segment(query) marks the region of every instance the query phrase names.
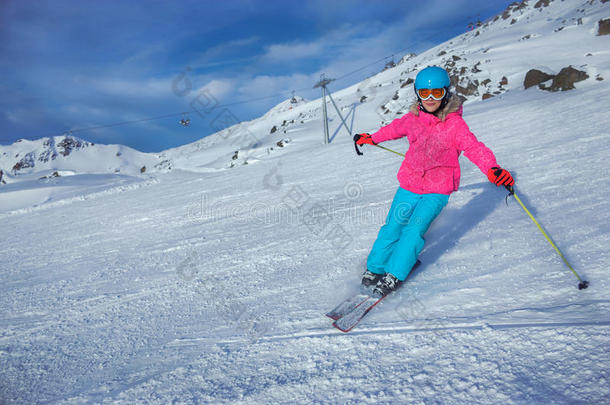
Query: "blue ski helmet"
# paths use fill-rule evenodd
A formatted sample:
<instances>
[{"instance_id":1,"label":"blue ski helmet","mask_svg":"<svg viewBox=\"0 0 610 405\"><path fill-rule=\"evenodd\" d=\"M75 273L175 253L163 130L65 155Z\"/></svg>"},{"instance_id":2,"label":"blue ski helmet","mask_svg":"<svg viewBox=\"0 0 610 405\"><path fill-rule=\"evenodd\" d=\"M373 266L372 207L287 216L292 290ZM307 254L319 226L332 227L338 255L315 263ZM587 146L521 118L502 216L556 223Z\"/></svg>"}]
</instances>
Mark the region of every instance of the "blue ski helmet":
<instances>
[{"instance_id":1,"label":"blue ski helmet","mask_svg":"<svg viewBox=\"0 0 610 405\"><path fill-rule=\"evenodd\" d=\"M414 90L416 94L420 110L428 113L419 97L418 90L424 88L430 89L443 88L446 90L438 111L443 109L448 103L452 96L450 89L451 82L447 71L441 67L435 66L429 66L419 72L416 77L414 85Z\"/></svg>"},{"instance_id":2,"label":"blue ski helmet","mask_svg":"<svg viewBox=\"0 0 610 405\"><path fill-rule=\"evenodd\" d=\"M429 66L419 72L416 77L414 87L415 85L415 90L426 88L430 89L437 88L450 88L450 79L448 74L446 70L440 67L436 66Z\"/></svg>"}]
</instances>

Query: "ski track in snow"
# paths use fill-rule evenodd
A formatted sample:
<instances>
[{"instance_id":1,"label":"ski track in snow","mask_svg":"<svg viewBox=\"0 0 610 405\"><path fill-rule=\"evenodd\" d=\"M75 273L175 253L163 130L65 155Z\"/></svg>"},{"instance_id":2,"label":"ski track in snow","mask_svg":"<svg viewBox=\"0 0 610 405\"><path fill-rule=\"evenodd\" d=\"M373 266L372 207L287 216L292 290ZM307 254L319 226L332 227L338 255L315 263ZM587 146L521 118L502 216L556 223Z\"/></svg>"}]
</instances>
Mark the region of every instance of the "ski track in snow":
<instances>
[{"instance_id":1,"label":"ski track in snow","mask_svg":"<svg viewBox=\"0 0 610 405\"><path fill-rule=\"evenodd\" d=\"M610 179L606 175L610 144L608 113L610 66L597 63L606 80L589 79L570 92L551 93L515 87L498 97L465 105L465 118L474 133L494 150L500 163L515 172L518 194L556 241L576 269L592 284L579 292L576 280L514 200L504 203L505 191L491 186L477 168L463 159L461 187L429 230L421 265L396 294L387 298L348 335L335 330L323 314L356 289L371 245L384 219L397 186L395 175L401 159L375 148L364 148L365 156L355 157L352 142L341 129L331 145L321 147L321 122L314 116L293 130L292 141L282 150L230 170L202 167L156 175L144 181L125 178L119 184L96 180L62 193L38 206L4 210L0 216L0 403L340 403L411 403L610 404L610 281L607 276L610 223ZM373 87L372 104L358 104L350 118L356 130L376 130L381 118L373 107L391 98L398 84L389 85L398 73L388 70L375 79L388 86ZM361 98L354 86L334 94L337 103L348 106ZM267 131L294 112L285 112L255 124ZM403 152L409 145L399 139L386 145Z\"/></svg>"}]
</instances>

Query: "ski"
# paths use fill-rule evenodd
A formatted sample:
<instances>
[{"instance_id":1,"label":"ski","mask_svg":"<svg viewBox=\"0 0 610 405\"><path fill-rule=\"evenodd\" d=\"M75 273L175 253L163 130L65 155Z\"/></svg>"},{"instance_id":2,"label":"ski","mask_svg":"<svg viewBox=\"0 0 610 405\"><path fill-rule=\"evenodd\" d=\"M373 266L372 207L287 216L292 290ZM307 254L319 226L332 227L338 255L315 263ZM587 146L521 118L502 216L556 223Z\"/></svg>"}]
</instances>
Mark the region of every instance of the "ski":
<instances>
[{"instance_id":1,"label":"ski","mask_svg":"<svg viewBox=\"0 0 610 405\"><path fill-rule=\"evenodd\" d=\"M333 309L324 315L334 320L337 320L349 313L361 304L365 302L370 296L368 294L358 293L347 298Z\"/></svg>"},{"instance_id":2,"label":"ski","mask_svg":"<svg viewBox=\"0 0 610 405\"><path fill-rule=\"evenodd\" d=\"M350 296L325 315L334 320L332 325L336 328L344 332L348 332L356 326L368 312L378 304L386 296L381 296L375 295L371 292L361 292ZM418 259L411 271L415 270L421 263Z\"/></svg>"},{"instance_id":3,"label":"ski","mask_svg":"<svg viewBox=\"0 0 610 405\"><path fill-rule=\"evenodd\" d=\"M387 296L387 295L383 296L369 296L350 312L344 315L340 318L334 321L332 325L343 332L348 332L354 328L364 317L373 308Z\"/></svg>"}]
</instances>

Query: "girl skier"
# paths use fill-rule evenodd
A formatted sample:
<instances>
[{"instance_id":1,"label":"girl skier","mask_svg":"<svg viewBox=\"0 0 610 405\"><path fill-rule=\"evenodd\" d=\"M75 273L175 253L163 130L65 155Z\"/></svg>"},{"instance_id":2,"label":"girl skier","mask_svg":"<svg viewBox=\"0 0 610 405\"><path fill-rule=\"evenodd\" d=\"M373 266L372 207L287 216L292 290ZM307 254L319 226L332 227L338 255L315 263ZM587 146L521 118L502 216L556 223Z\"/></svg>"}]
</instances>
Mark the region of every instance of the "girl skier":
<instances>
[{"instance_id":1,"label":"girl skier","mask_svg":"<svg viewBox=\"0 0 610 405\"><path fill-rule=\"evenodd\" d=\"M432 65L422 70L417 74L414 86L417 98L407 114L372 134L360 134L355 137L356 145L374 144L407 136L410 145L397 175L400 186L395 195L385 223L380 229L367 260L367 268L361 281L365 286L375 285L374 293L385 295L399 287L409 274L424 246L424 235L433 221L448 202L450 194L458 189L460 178L459 156L462 152L496 185L512 186L514 181L510 173L498 165L494 153L472 134L462 117L462 108L460 98L450 92L450 79L446 70Z\"/></svg>"}]
</instances>

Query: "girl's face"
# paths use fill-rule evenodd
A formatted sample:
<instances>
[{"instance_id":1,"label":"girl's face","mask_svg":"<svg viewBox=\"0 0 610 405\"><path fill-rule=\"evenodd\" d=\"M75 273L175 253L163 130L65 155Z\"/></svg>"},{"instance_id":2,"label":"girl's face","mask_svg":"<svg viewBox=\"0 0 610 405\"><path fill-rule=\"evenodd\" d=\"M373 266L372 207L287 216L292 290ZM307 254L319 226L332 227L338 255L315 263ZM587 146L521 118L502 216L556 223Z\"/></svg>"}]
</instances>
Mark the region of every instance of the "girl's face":
<instances>
[{"instance_id":1,"label":"girl's face","mask_svg":"<svg viewBox=\"0 0 610 405\"><path fill-rule=\"evenodd\" d=\"M442 102L442 100L435 100L432 98L430 98L426 100L422 100L422 103L424 107L429 113L433 113L437 111L439 108Z\"/></svg>"}]
</instances>

